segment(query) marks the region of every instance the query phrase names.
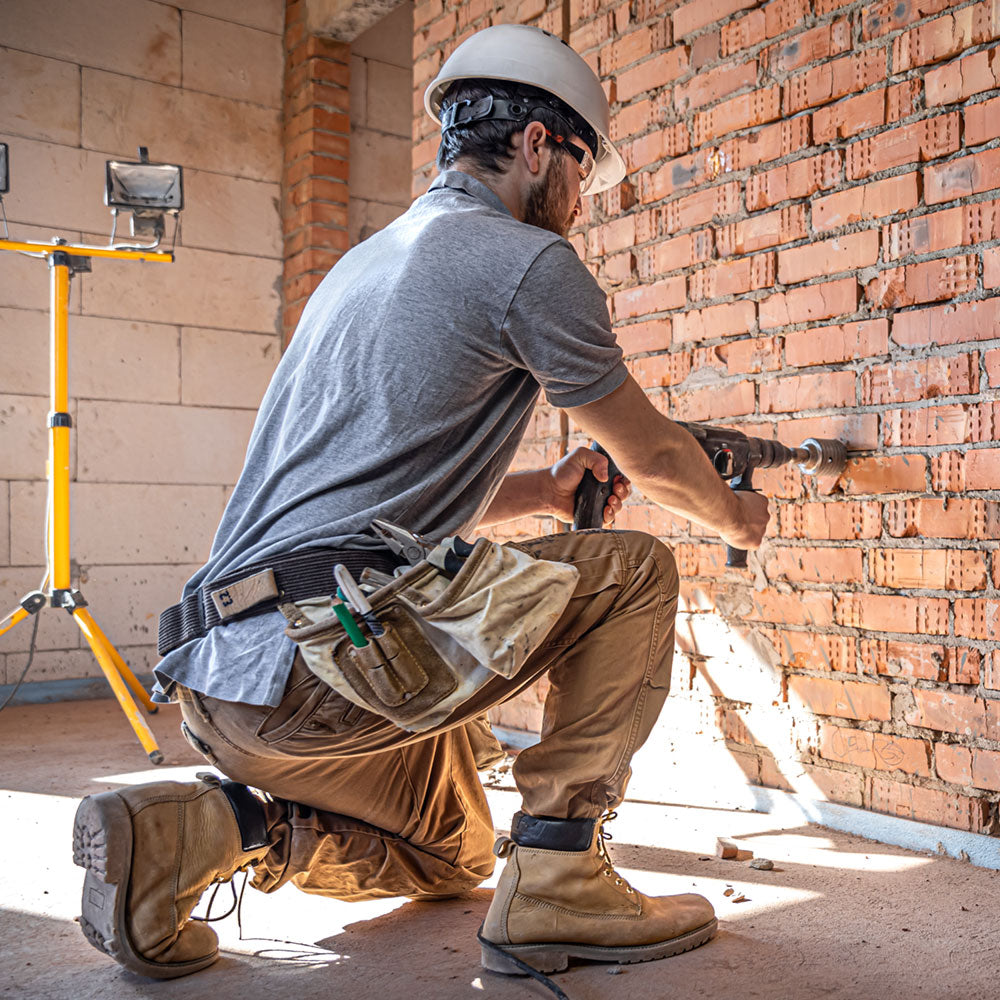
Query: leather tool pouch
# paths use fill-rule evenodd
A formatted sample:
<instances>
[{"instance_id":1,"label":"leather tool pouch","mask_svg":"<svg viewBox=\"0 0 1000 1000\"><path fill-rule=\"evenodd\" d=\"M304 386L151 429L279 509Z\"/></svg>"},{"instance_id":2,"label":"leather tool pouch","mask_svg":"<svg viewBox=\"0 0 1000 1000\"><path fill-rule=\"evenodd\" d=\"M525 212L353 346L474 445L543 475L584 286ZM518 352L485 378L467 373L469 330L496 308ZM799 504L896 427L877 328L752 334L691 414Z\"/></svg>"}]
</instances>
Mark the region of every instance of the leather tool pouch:
<instances>
[{"instance_id":1,"label":"leather tool pouch","mask_svg":"<svg viewBox=\"0 0 1000 1000\"><path fill-rule=\"evenodd\" d=\"M290 623L285 633L296 642L308 668L347 699L409 731L424 731L441 723L495 674L511 678L549 633L570 600L579 575L573 566L538 559L518 549L481 539L452 580L424 560L369 595L371 607L386 633L377 639L358 618L368 645L355 647L332 611L332 598L322 597L281 606Z\"/></svg>"}]
</instances>

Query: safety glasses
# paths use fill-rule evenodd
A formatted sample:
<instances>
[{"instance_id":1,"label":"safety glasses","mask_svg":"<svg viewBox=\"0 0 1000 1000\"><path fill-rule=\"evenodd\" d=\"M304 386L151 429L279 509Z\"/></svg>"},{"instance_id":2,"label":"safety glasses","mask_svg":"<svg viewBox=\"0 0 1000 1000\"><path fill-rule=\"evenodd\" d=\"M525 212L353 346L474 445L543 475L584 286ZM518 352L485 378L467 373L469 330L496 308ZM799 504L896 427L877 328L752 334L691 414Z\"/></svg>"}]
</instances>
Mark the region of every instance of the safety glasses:
<instances>
[{"instance_id":1,"label":"safety glasses","mask_svg":"<svg viewBox=\"0 0 1000 1000\"><path fill-rule=\"evenodd\" d=\"M581 191L586 190L587 183L593 172L595 161L589 149L581 147L572 142L563 135L555 134L546 128L545 130L546 136L561 148L567 151L577 162L581 184Z\"/></svg>"}]
</instances>

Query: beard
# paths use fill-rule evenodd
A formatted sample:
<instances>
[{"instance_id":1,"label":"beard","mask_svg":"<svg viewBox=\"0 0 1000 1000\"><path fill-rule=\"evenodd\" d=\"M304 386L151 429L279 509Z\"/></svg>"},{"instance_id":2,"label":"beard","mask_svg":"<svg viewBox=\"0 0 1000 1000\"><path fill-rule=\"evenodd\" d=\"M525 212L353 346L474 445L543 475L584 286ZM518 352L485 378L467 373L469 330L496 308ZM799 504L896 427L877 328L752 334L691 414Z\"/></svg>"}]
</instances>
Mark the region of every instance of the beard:
<instances>
[{"instance_id":1,"label":"beard","mask_svg":"<svg viewBox=\"0 0 1000 1000\"><path fill-rule=\"evenodd\" d=\"M524 210L524 222L547 230L565 239L572 223L574 206L570 204L570 193L564 170L560 169L562 165L553 156L544 177L534 183L530 188Z\"/></svg>"}]
</instances>

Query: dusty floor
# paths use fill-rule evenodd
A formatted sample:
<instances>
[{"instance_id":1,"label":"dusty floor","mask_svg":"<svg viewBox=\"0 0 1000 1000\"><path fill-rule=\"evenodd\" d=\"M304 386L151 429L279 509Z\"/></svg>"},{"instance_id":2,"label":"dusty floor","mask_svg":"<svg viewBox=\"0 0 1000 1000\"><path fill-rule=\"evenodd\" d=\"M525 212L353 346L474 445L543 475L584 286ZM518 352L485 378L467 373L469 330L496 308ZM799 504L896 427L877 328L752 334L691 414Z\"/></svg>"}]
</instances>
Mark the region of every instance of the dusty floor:
<instances>
[{"instance_id":1,"label":"dusty floor","mask_svg":"<svg viewBox=\"0 0 1000 1000\"><path fill-rule=\"evenodd\" d=\"M398 901L354 905L310 896L288 887L271 896L246 891L241 940L234 916L217 925L225 954L213 968L189 978L159 984L124 972L87 944L75 923L82 873L70 861L70 831L78 797L123 783L194 774L201 767L179 734L176 709L166 708L152 721L168 760L157 770L148 766L115 702L96 701L9 709L0 715L0 809L4 818L4 857L0 880L0 996L39 998L203 998L243 1000L260 996L371 1000L511 1000L552 995L535 983L481 972L474 934L489 903L491 882L468 899L435 904ZM636 886L653 893L700 891L715 903L722 930L712 943L684 956L610 972L604 965L577 965L556 978L572 1000L630 1000L710 997L716 1000L834 998L848 1000L968 1000L1000 996L996 970L1000 961L1000 874L947 858L922 855L810 826L781 829L767 815L627 802L612 828L619 867ZM746 861L721 861L712 856L717 835L738 838L746 849L776 862L773 872L752 870ZM490 792L498 829L503 829L517 805L514 792L499 787Z\"/></svg>"}]
</instances>

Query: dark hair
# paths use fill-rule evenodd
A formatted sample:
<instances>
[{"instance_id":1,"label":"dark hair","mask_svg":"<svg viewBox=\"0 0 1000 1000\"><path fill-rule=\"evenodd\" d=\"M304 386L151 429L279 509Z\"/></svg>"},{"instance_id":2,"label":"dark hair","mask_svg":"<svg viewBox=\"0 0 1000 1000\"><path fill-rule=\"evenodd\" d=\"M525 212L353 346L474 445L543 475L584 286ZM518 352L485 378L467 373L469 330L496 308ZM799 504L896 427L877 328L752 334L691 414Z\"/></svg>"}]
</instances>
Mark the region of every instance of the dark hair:
<instances>
[{"instance_id":1,"label":"dark hair","mask_svg":"<svg viewBox=\"0 0 1000 1000\"><path fill-rule=\"evenodd\" d=\"M442 97L441 114L454 105L467 101L476 101L488 96L498 100L519 101L531 106L531 110L523 121L489 119L451 126L443 131L437 158L438 170L446 170L462 157L470 159L485 172L500 174L514 158L513 136L524 129L530 121L538 121L551 131L564 134L568 131L579 135L592 149L596 151L596 135L587 123L561 100L547 91L525 84L489 79L467 79L453 82ZM560 148L560 155L568 155Z\"/></svg>"}]
</instances>

